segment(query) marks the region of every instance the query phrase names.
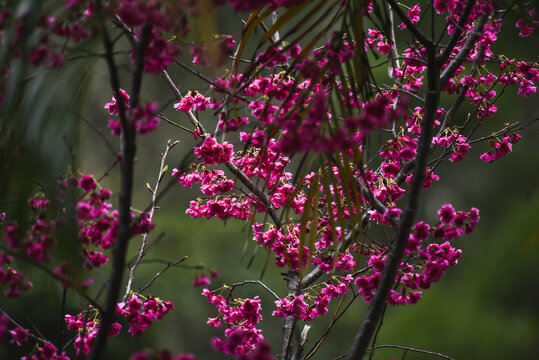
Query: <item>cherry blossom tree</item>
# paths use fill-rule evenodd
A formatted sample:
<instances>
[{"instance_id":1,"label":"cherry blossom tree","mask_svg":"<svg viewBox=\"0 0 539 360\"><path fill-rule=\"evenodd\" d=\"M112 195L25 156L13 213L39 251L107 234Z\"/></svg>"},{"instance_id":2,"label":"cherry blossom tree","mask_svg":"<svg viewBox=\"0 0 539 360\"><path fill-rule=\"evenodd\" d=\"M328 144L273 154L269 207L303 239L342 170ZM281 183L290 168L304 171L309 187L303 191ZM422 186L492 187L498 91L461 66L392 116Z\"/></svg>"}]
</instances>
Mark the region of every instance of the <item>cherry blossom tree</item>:
<instances>
[{"instance_id":1,"label":"cherry blossom tree","mask_svg":"<svg viewBox=\"0 0 539 360\"><path fill-rule=\"evenodd\" d=\"M462 255L458 239L474 231L480 222L479 208L458 209L448 202L439 208L435 223L418 218L419 203L439 179L438 170L462 161L490 163L509 155L537 118L494 128L488 119L496 116L498 100L504 92L516 92L525 99L534 96L539 75L538 62L512 59L511 54L498 54L493 46L501 29L529 38L537 26L534 10L525 4L486 0L437 0L430 2L379 0L135 1L70 0L50 3L6 1L0 16L0 37L2 44L0 93L2 150L6 171L15 164L5 154L18 151L20 124L28 99L41 96L33 92L26 79L77 67L80 61L96 58L105 64L111 102L104 104L109 135L98 132L107 148L121 147L105 176L90 175L91 169L69 166L53 190L38 182L37 193L27 199L28 211L3 210L0 219L3 243L0 249L0 278L6 297L32 296L32 278L18 267L23 263L47 273L54 285L73 292L87 305L74 314L64 313L64 326L73 338L69 343L57 334L42 334L25 326L2 307L0 339L10 338L15 347L33 343L25 359L105 358L106 345L115 336L138 337L174 309L174 300L150 296L149 289L166 270L189 261L184 257L169 263L144 286L134 288L137 270L155 244L149 241L155 233L154 213L172 211L158 205L165 195L195 187L201 191L185 211L190 217L247 223L251 243L267 252L270 264L283 272L282 289L272 289L261 280L238 279L233 285L215 286L219 275L211 268L195 277L193 285L216 310L214 316L200 322L224 330L222 337L206 341L217 352L239 359L313 359L329 333L356 302L369 303L365 317L357 323L357 334L343 358L361 359L376 346L373 339L388 306L420 306L422 295L457 264ZM190 149L181 165L169 169L167 158L179 143L171 140L163 146L155 182L146 186L152 197L145 208L136 209L133 204L137 143L153 131L169 132L173 138L194 138L198 144ZM241 37L212 33L213 20L224 9L242 14ZM268 344L262 331L262 309L282 321L281 344ZM59 232L71 218L76 229L77 255L58 252ZM169 87L172 100L142 97L144 80L150 77ZM90 277L106 264L105 299L94 297L87 289L98 286ZM204 85L196 89L184 89L181 78L174 78L169 69L197 76ZM194 359L192 355L133 353L132 359ZM308 333L321 317L331 317L329 327L319 339ZM103 188L103 178L116 168L121 177L113 190ZM241 298L234 294L245 285L260 290L260 296ZM16 183L4 179L3 196L18 196ZM469 159L472 145L485 150L479 159ZM126 258L130 244L139 250L133 262ZM419 349L402 348L443 357L448 356ZM262 293L270 295L275 302L262 302ZM165 109L174 109L174 117L164 115ZM208 77L207 67L221 76ZM478 135L485 127L490 135Z\"/></svg>"}]
</instances>

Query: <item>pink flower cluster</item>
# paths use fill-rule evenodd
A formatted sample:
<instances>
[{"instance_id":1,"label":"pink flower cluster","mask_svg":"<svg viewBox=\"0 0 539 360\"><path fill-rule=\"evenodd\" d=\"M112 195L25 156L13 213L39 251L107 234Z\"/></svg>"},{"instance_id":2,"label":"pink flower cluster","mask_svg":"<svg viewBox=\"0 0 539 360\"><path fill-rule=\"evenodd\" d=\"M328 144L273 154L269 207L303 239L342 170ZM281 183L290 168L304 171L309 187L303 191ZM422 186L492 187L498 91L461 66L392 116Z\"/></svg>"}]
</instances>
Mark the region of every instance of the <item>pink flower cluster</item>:
<instances>
[{"instance_id":1,"label":"pink flower cluster","mask_svg":"<svg viewBox=\"0 0 539 360\"><path fill-rule=\"evenodd\" d=\"M82 355L84 356L89 354L98 332L99 326L99 313L95 310L91 309L91 310L80 313L76 316L68 314L65 315L65 322L66 320L68 330L75 332L77 335L74 342L75 349L78 356ZM112 326L108 336L110 338L120 335L121 325L116 322Z\"/></svg>"},{"instance_id":2,"label":"pink flower cluster","mask_svg":"<svg viewBox=\"0 0 539 360\"><path fill-rule=\"evenodd\" d=\"M116 317L125 317L130 326L128 331L133 337L141 335L155 321L161 320L165 314L174 309L174 305L168 301L163 301L158 298L148 298L143 300L138 296L133 294L127 303L118 303L116 309ZM77 333L74 343L77 355L88 355L99 330L100 314L94 308L74 316L67 314L65 317L68 329ZM119 335L122 327L119 322L113 323L110 331L108 337L111 338Z\"/></svg>"},{"instance_id":3,"label":"pink flower cluster","mask_svg":"<svg viewBox=\"0 0 539 360\"><path fill-rule=\"evenodd\" d=\"M45 342L43 345L36 344L33 350L31 355L21 357L21 360L69 360L69 357L67 357L65 352L59 353L55 346L49 342ZM8 330L12 337L9 343L14 343L21 347L24 342L28 341L29 337L32 336L28 330L18 327L12 330ZM7 317L3 313L0 319L0 323L5 327L7 333L7 325L9 321ZM0 340L2 340L2 334L0 330ZM5 320L5 324L3 324L4 318Z\"/></svg>"},{"instance_id":4,"label":"pink flower cluster","mask_svg":"<svg viewBox=\"0 0 539 360\"><path fill-rule=\"evenodd\" d=\"M173 169L172 174L184 187L191 188L194 183L202 182L200 188L201 192L208 196L213 196L226 193L232 191L234 188L234 182L231 180L226 178L223 170L210 170L203 166L203 172L194 171L188 174L180 173L178 169Z\"/></svg>"},{"instance_id":5,"label":"pink flower cluster","mask_svg":"<svg viewBox=\"0 0 539 360\"><path fill-rule=\"evenodd\" d=\"M269 346L264 341L261 330L255 327L262 320L260 300L256 297L252 299L234 299L232 304L227 303L227 301L224 297L206 289L201 293L207 297L207 301L216 306L220 315L214 318L209 318L207 322L211 327L222 327L222 322L228 326L225 332L226 340L216 338L212 340L212 346L218 351L224 354L231 355L237 359L254 360L260 360L271 359Z\"/></svg>"},{"instance_id":6,"label":"pink flower cluster","mask_svg":"<svg viewBox=\"0 0 539 360\"><path fill-rule=\"evenodd\" d=\"M112 208L112 204L108 202L112 194L109 190L103 189L97 191L97 185L94 179L91 175L85 175L80 180L79 185L87 195L87 201L79 201L76 207L77 221L80 228L79 237L84 247L83 256L85 260L84 266L89 269L96 268L101 266L108 262L108 257L101 252L91 249L90 245L96 246L102 250L108 250L116 240L117 235L118 217L118 211ZM147 233L153 229L154 224L150 222L147 214L143 214L138 217L131 213L133 232L134 235Z\"/></svg>"},{"instance_id":7,"label":"pink flower cluster","mask_svg":"<svg viewBox=\"0 0 539 360\"><path fill-rule=\"evenodd\" d=\"M13 268L11 264L13 263L13 257L0 250L0 284L8 284L9 288L4 290L4 295L7 297L11 297L16 298L20 297L21 293L25 292L31 289L34 285L27 279L27 275Z\"/></svg>"},{"instance_id":8,"label":"pink flower cluster","mask_svg":"<svg viewBox=\"0 0 539 360\"><path fill-rule=\"evenodd\" d=\"M390 50L390 46L383 38L382 34L377 30L368 29L368 36L365 40L365 48L367 49L369 48L373 50L376 49L382 55L388 55Z\"/></svg>"},{"instance_id":9,"label":"pink flower cluster","mask_svg":"<svg viewBox=\"0 0 539 360\"><path fill-rule=\"evenodd\" d=\"M264 232L264 224L256 223L252 226L253 232L253 240L255 240L259 246L263 246L272 251L275 255L275 262L278 267L282 267L289 266L293 271L304 267L307 263L309 256L309 248L304 245L300 252L299 246L300 242L299 238L300 228L298 225L280 229L271 228ZM301 258L301 265L300 262L300 256Z\"/></svg>"},{"instance_id":10,"label":"pink flower cluster","mask_svg":"<svg viewBox=\"0 0 539 360\"><path fill-rule=\"evenodd\" d=\"M19 346L23 345L21 344L28 340L28 336L29 334L28 330L21 328L18 327L13 330L10 330L9 333L11 334L12 338L9 343L15 343Z\"/></svg>"},{"instance_id":11,"label":"pink flower cluster","mask_svg":"<svg viewBox=\"0 0 539 360\"><path fill-rule=\"evenodd\" d=\"M479 221L479 211L477 208L473 208L467 213L462 211L456 212L452 205L448 204L444 204L437 213L441 224L435 229L433 234L435 238L443 238L446 240L452 240L472 232Z\"/></svg>"},{"instance_id":12,"label":"pink flower cluster","mask_svg":"<svg viewBox=\"0 0 539 360\"><path fill-rule=\"evenodd\" d=\"M413 24L415 24L419 23L420 19L420 14L421 10L418 3L408 10L407 15L410 20ZM402 30L406 29L406 25L402 22L398 27Z\"/></svg>"},{"instance_id":13,"label":"pink flower cluster","mask_svg":"<svg viewBox=\"0 0 539 360\"><path fill-rule=\"evenodd\" d=\"M518 20L515 25L519 30L520 28L519 35L521 37L527 37L531 35L535 30L535 29L539 27L539 21L533 20L533 18L535 14L535 9L533 9L527 12L528 16L524 18Z\"/></svg>"},{"instance_id":14,"label":"pink flower cluster","mask_svg":"<svg viewBox=\"0 0 539 360\"><path fill-rule=\"evenodd\" d=\"M210 97L205 98L202 94L195 92L190 92L186 96L181 99L179 103L174 104L174 108L178 111L184 112L186 113L192 111L205 111L209 108L213 108Z\"/></svg>"},{"instance_id":15,"label":"pink flower cluster","mask_svg":"<svg viewBox=\"0 0 539 360\"><path fill-rule=\"evenodd\" d=\"M521 136L518 134L511 135L506 135L499 141L491 141L490 145L490 149L488 152L484 153L480 156L480 159L487 163L490 163L494 161L502 158L509 154L512 150L512 145L520 140Z\"/></svg>"},{"instance_id":16,"label":"pink flower cluster","mask_svg":"<svg viewBox=\"0 0 539 360\"><path fill-rule=\"evenodd\" d=\"M286 318L291 316L304 321L309 322L318 317L326 314L329 311L327 307L332 300L341 297L349 292L349 286L353 279L353 278L350 274L338 281L336 279L337 285L333 285L332 283L325 283L321 285L318 294L314 297L309 294L302 294L297 296L293 296L274 301L278 309L271 314L278 318ZM312 305L310 305L306 302L306 298L312 301Z\"/></svg>"},{"instance_id":17,"label":"pink flower cluster","mask_svg":"<svg viewBox=\"0 0 539 360\"><path fill-rule=\"evenodd\" d=\"M433 137L432 142L433 145L447 148L451 147L453 151L449 161L454 162L458 162L463 160L464 156L468 153L471 146L469 143L467 138L454 132L449 131L449 135L441 136L442 135Z\"/></svg>"},{"instance_id":18,"label":"pink flower cluster","mask_svg":"<svg viewBox=\"0 0 539 360\"><path fill-rule=\"evenodd\" d=\"M112 98L111 102L105 104L104 108L108 110L109 114L114 115L119 115L119 105L116 93ZM129 109L130 96L129 96L125 90L121 89L119 91L123 102L124 110L124 111Z\"/></svg>"},{"instance_id":19,"label":"pink flower cluster","mask_svg":"<svg viewBox=\"0 0 539 360\"><path fill-rule=\"evenodd\" d=\"M175 57L180 55L182 51L182 48L169 42L165 39L159 36L158 32L153 28L149 43L146 49L144 71L153 74L158 74L163 71L168 70L169 65L174 61ZM134 58L134 52L130 55Z\"/></svg>"},{"instance_id":20,"label":"pink flower cluster","mask_svg":"<svg viewBox=\"0 0 539 360\"><path fill-rule=\"evenodd\" d=\"M146 49L144 62L144 70L149 73L156 74L168 69L169 65L173 62L175 57L181 54L182 48L167 39L163 33L168 32L186 34L189 30L186 3L182 2L178 2L174 4L164 4L162 0L157 1L143 2L132 0L123 0L119 2L118 15L126 25L135 29L138 38L142 25L150 25L153 27L150 35L149 43ZM132 52L130 57L134 58L134 52Z\"/></svg>"},{"instance_id":21,"label":"pink flower cluster","mask_svg":"<svg viewBox=\"0 0 539 360\"><path fill-rule=\"evenodd\" d=\"M200 147L194 147L194 152L197 156L199 160L200 158L206 165L212 165L223 164L228 162L232 160L233 154L233 145L225 141L221 144L216 141L212 136L208 136Z\"/></svg>"},{"instance_id":22,"label":"pink flower cluster","mask_svg":"<svg viewBox=\"0 0 539 360\"><path fill-rule=\"evenodd\" d=\"M69 360L69 357L63 352L59 353L55 346L50 343L46 343L41 346L37 345L34 351L34 354L22 357L21 360Z\"/></svg>"},{"instance_id":23,"label":"pink flower cluster","mask_svg":"<svg viewBox=\"0 0 539 360\"><path fill-rule=\"evenodd\" d=\"M131 115L131 121L135 126L136 134L143 135L156 129L159 124L159 119L156 115L157 111L157 103L151 102L153 103L139 104L136 109L134 109ZM112 98L112 102L105 104L104 108L108 110L109 114L119 116L119 105L115 95ZM108 123L108 127L110 128L113 135L120 136L122 132L122 127L119 121L111 119ZM120 94L123 100L123 105L127 111L130 107L129 103L130 97L123 89L120 89Z\"/></svg>"},{"instance_id":24,"label":"pink flower cluster","mask_svg":"<svg viewBox=\"0 0 539 360\"><path fill-rule=\"evenodd\" d=\"M16 255L25 256L30 260L39 263L46 263L52 260L51 252L56 248L57 244L56 240L53 235L57 227L58 219L49 220L47 212L49 201L42 195L32 197L28 200L28 204L33 213L34 222L23 238L21 238L21 230L17 224L7 225L4 239L9 247ZM26 292L33 286L25 274L17 270L12 266L13 260L12 256L0 251L0 284L9 284L9 288L4 291L4 295L8 297L19 297L22 292Z\"/></svg>"},{"instance_id":25,"label":"pink flower cluster","mask_svg":"<svg viewBox=\"0 0 539 360\"><path fill-rule=\"evenodd\" d=\"M221 199L212 199L206 200L198 199L198 201L191 201L189 209L186 210L186 213L193 218L204 218L209 219L213 217L217 217L223 220L233 218L243 220L251 219L252 214L250 210L252 202L241 197L226 197Z\"/></svg>"},{"instance_id":26,"label":"pink flower cluster","mask_svg":"<svg viewBox=\"0 0 539 360\"><path fill-rule=\"evenodd\" d=\"M232 119L227 119L224 115L224 113L222 113L219 118L219 121L217 126L219 130L224 130L225 133L237 131L244 126L249 124L249 119L246 117L240 117Z\"/></svg>"},{"instance_id":27,"label":"pink flower cluster","mask_svg":"<svg viewBox=\"0 0 539 360\"><path fill-rule=\"evenodd\" d=\"M468 213L460 211L456 212L450 204L445 204L439 209L438 214L441 224L433 230L427 223L419 222L414 227L414 231L410 234L405 254L409 259L413 259L412 254L416 254L421 260L415 266L407 262L402 262L399 268L399 274L395 282L399 288L391 290L388 303L392 305L414 304L421 299L421 292L417 289L428 289L434 283L439 281L448 268L456 265L462 253L461 251L452 247L448 241L442 244L431 243L424 248L422 246L430 236L432 231L434 238L443 237L447 240L452 240L474 230L479 220L479 211L473 207ZM358 277L354 280L354 284L359 287L358 293L362 295L365 301L370 302L379 283L381 274L388 256L371 252L367 261L367 265L371 274Z\"/></svg>"},{"instance_id":28,"label":"pink flower cluster","mask_svg":"<svg viewBox=\"0 0 539 360\"><path fill-rule=\"evenodd\" d=\"M128 332L134 337L142 335L148 327L152 325L154 321L158 321L162 319L164 315L173 310L175 306L169 301L164 301L158 298L154 298L150 297L145 299L133 294L127 302L128 303L119 303L117 306L116 315L125 317L130 326Z\"/></svg>"}]
</instances>

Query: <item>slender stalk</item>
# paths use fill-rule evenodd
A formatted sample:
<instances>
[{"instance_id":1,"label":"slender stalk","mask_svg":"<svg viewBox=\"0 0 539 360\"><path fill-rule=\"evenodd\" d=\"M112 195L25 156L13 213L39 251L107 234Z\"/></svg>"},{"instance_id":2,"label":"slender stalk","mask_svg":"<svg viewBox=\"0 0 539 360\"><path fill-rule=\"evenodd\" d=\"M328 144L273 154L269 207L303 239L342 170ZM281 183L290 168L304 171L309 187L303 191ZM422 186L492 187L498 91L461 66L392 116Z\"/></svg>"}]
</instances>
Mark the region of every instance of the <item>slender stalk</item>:
<instances>
[{"instance_id":1,"label":"slender stalk","mask_svg":"<svg viewBox=\"0 0 539 360\"><path fill-rule=\"evenodd\" d=\"M153 218L154 212L157 205L157 194L165 172L165 163L169 150L178 142L172 142L169 140L167 144L166 148L163 154L162 154L160 167L157 180L154 189L152 189L152 200L150 210L148 213L148 218L150 222ZM130 269L128 280L125 293L123 297L123 301L125 302L131 291L133 280L134 282L134 274L143 257L146 252L148 232L142 235L142 241L138 256L134 264Z\"/></svg>"}]
</instances>

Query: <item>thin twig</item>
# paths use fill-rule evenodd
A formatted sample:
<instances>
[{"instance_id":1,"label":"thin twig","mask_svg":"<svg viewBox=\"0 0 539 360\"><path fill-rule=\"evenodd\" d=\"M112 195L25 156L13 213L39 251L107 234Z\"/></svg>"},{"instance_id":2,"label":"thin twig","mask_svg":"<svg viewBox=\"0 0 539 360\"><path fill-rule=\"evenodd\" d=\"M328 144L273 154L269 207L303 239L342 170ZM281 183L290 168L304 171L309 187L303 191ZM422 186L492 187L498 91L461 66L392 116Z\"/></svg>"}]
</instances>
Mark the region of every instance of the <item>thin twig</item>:
<instances>
[{"instance_id":1,"label":"thin twig","mask_svg":"<svg viewBox=\"0 0 539 360\"><path fill-rule=\"evenodd\" d=\"M449 80L455 73L462 63L466 60L469 53L472 49L481 35L484 26L488 18L488 15L482 13L477 19L474 27L471 32L466 41L457 55L450 63L445 70L441 74L439 83L440 89L443 89Z\"/></svg>"},{"instance_id":2,"label":"thin twig","mask_svg":"<svg viewBox=\"0 0 539 360\"><path fill-rule=\"evenodd\" d=\"M281 300L281 298L272 290L269 287L259 280L246 280L237 283L233 283L230 287L230 293L232 293L233 289L236 287L242 286L248 284L257 284L261 286L267 291L277 300Z\"/></svg>"},{"instance_id":3,"label":"thin twig","mask_svg":"<svg viewBox=\"0 0 539 360\"><path fill-rule=\"evenodd\" d=\"M432 47L433 45L432 41L425 36L418 27L415 26L408 17L402 10L395 0L388 0L388 1L392 8L403 22L404 22L406 26L424 47L427 48Z\"/></svg>"},{"instance_id":4,"label":"thin twig","mask_svg":"<svg viewBox=\"0 0 539 360\"><path fill-rule=\"evenodd\" d=\"M473 140L472 140L467 143L471 144L484 141L504 135L510 132L512 132L520 130L526 127L539 120L539 118L534 118L534 119L527 122L528 123L521 124L520 122L516 122L512 124L510 124L506 126L502 129L488 136L486 136Z\"/></svg>"},{"instance_id":5,"label":"thin twig","mask_svg":"<svg viewBox=\"0 0 539 360\"><path fill-rule=\"evenodd\" d=\"M98 136L102 139L109 151L110 151L111 155L115 157L117 154L113 146L109 140L103 133L100 129L97 128L94 124L89 121L84 117L80 115L79 114L80 119L90 127L90 128L96 132Z\"/></svg>"},{"instance_id":6,"label":"thin twig","mask_svg":"<svg viewBox=\"0 0 539 360\"><path fill-rule=\"evenodd\" d=\"M167 263L165 267L159 272L145 285L136 292L141 293L153 284L154 281L166 272L169 268L177 266L179 264L184 261L189 257L185 256L172 263L171 262Z\"/></svg>"},{"instance_id":7,"label":"thin twig","mask_svg":"<svg viewBox=\"0 0 539 360\"><path fill-rule=\"evenodd\" d=\"M439 353L420 349L408 347L397 345L389 345L383 344L385 345L378 345L372 348L367 349L371 351L375 349L386 348L393 348L420 353L425 354L436 356L442 358L449 360L454 360L454 359L446 355Z\"/></svg>"},{"instance_id":8,"label":"thin twig","mask_svg":"<svg viewBox=\"0 0 539 360\"><path fill-rule=\"evenodd\" d=\"M165 173L166 171L165 165L166 159L171 148L175 146L179 142L173 142L170 140L168 140L165 150L161 158L161 162L157 179L154 189L152 189L152 198L151 205L150 209L148 213L148 220L150 223L153 218L157 203L157 194ZM148 233L144 233L142 237L142 241L138 256L134 264L130 269L128 281L126 288L126 291L124 295L123 300L125 302L131 291L132 284L134 279L134 274L142 258L146 252L147 240Z\"/></svg>"},{"instance_id":9,"label":"thin twig","mask_svg":"<svg viewBox=\"0 0 539 360\"><path fill-rule=\"evenodd\" d=\"M164 120L171 125L172 125L181 129L192 134L194 134L194 131L187 128L167 118L163 115L161 114L157 114L157 118L158 117L163 120Z\"/></svg>"},{"instance_id":10,"label":"thin twig","mask_svg":"<svg viewBox=\"0 0 539 360\"><path fill-rule=\"evenodd\" d=\"M21 329L25 330L27 329L22 326L9 315L4 309L0 307L0 312L1 312L7 317L9 321L15 325L16 327ZM32 332L28 332L28 336L29 336L43 343L49 343L51 342L43 338L33 334Z\"/></svg>"}]
</instances>

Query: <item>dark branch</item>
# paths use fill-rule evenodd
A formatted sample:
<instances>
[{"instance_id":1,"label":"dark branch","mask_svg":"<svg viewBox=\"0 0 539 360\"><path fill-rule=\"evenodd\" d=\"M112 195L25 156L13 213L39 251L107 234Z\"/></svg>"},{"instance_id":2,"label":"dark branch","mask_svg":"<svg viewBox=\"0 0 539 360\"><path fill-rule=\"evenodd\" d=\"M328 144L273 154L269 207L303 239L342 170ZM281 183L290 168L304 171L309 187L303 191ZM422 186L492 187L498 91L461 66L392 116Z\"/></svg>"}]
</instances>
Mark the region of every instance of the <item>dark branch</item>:
<instances>
[{"instance_id":1,"label":"dark branch","mask_svg":"<svg viewBox=\"0 0 539 360\"><path fill-rule=\"evenodd\" d=\"M439 86L441 90L453 76L455 72L466 59L469 53L479 38L482 34L482 31L489 15L484 14L479 16L472 31L467 39L465 43L457 55L454 59L443 72L440 77L440 84Z\"/></svg>"},{"instance_id":2,"label":"dark branch","mask_svg":"<svg viewBox=\"0 0 539 360\"><path fill-rule=\"evenodd\" d=\"M130 121L132 113L138 104L144 66L145 51L150 38L152 28L148 24L142 27L140 36L135 56L135 70L133 76L129 119L125 113L125 106L120 91L119 78L113 52L113 44L106 29L102 14L99 14L100 23L106 54L106 59L110 76L111 86L119 106L119 113L122 129L121 185L119 200L118 234L114 246L112 267L104 310L101 314L101 320L98 334L90 355L90 360L97 360L102 358L107 343L109 331L113 321L117 302L121 287L127 249L129 240L132 234L130 214L132 195L134 164L134 159L136 151L134 124Z\"/></svg>"},{"instance_id":3,"label":"dark branch","mask_svg":"<svg viewBox=\"0 0 539 360\"><path fill-rule=\"evenodd\" d=\"M399 17L420 43L426 48L431 48L433 45L432 41L425 36L410 20L408 17L402 10L395 0L388 0L388 2L391 6L392 10L394 10Z\"/></svg>"},{"instance_id":4,"label":"dark branch","mask_svg":"<svg viewBox=\"0 0 539 360\"><path fill-rule=\"evenodd\" d=\"M398 225L394 241L388 254L388 258L372 301L369 307L349 353L349 359L353 360L362 359L366 352L377 326L382 316L384 307L394 282L397 271L400 264L406 247L410 229L413 223L417 209L424 179L428 153L433 134L433 125L439 100L439 89L438 85L439 71L434 48L427 48L428 70L427 74L428 84L424 114L422 122L422 130L417 153L413 178L403 215Z\"/></svg>"},{"instance_id":5,"label":"dark branch","mask_svg":"<svg viewBox=\"0 0 539 360\"><path fill-rule=\"evenodd\" d=\"M475 0L467 0L465 7L457 25L451 37L439 59L439 64L442 65L448 60L452 51L456 45L463 31L465 25L469 17L472 8L475 3Z\"/></svg>"}]
</instances>

